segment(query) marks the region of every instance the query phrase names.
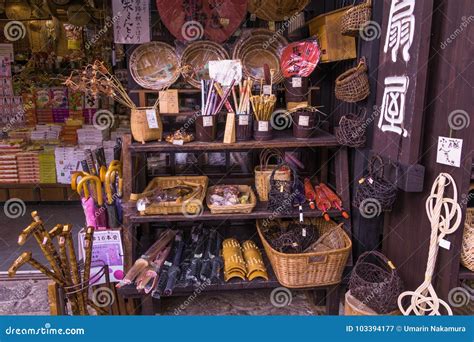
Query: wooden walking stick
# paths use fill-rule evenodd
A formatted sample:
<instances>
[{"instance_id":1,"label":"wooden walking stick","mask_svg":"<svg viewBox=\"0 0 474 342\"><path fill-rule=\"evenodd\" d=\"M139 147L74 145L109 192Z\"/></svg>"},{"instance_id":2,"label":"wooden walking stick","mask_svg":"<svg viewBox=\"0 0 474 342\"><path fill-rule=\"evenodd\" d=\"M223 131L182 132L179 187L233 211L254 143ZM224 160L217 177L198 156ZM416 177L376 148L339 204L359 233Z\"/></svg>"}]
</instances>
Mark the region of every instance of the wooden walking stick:
<instances>
[{"instance_id":1,"label":"wooden walking stick","mask_svg":"<svg viewBox=\"0 0 474 342\"><path fill-rule=\"evenodd\" d=\"M59 251L59 255L61 260L61 266L64 271L64 275L65 275L64 279L65 281L66 287L73 287L74 285L73 281L71 277L71 272L65 244L65 238L61 235L59 235L58 238ZM71 301L71 308L75 315L79 313L78 304L78 300L77 296L71 296L70 298L68 293L67 296ZM62 227L60 233L62 233L63 225L57 225L52 230L56 229L53 235L57 235L58 227Z\"/></svg>"},{"instance_id":2,"label":"wooden walking stick","mask_svg":"<svg viewBox=\"0 0 474 342\"><path fill-rule=\"evenodd\" d=\"M63 279L59 277L48 269L43 265L33 258L31 252L23 252L12 264L8 270L9 277L14 277L18 269L25 264L29 264L50 278L61 286L65 286Z\"/></svg>"}]
</instances>

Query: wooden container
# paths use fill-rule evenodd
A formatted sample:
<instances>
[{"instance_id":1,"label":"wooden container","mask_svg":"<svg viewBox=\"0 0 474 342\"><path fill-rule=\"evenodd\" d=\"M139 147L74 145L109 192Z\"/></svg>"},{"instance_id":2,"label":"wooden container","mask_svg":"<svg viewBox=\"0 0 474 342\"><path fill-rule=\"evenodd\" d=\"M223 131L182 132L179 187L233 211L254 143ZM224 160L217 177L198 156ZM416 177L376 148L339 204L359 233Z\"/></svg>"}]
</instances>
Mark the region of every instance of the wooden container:
<instances>
[{"instance_id":1,"label":"wooden container","mask_svg":"<svg viewBox=\"0 0 474 342\"><path fill-rule=\"evenodd\" d=\"M268 121L255 121L255 125L253 125L253 136L256 141L264 141L271 140L273 136L271 123Z\"/></svg>"},{"instance_id":2,"label":"wooden container","mask_svg":"<svg viewBox=\"0 0 474 342\"><path fill-rule=\"evenodd\" d=\"M351 295L350 290L345 294L344 315L351 316L369 316L380 315ZM398 310L394 310L386 315L401 315L401 312Z\"/></svg>"},{"instance_id":3,"label":"wooden container","mask_svg":"<svg viewBox=\"0 0 474 342\"><path fill-rule=\"evenodd\" d=\"M286 103L295 102L304 102L308 101L308 97L309 91L308 92L309 82L309 77L291 77L289 78L285 78L284 84L285 88L285 99Z\"/></svg>"},{"instance_id":4,"label":"wooden container","mask_svg":"<svg viewBox=\"0 0 474 342\"><path fill-rule=\"evenodd\" d=\"M207 205L210 210L212 214L226 214L243 213L248 214L252 212L255 207L257 203L256 196L251 187L246 185L236 185L241 193L249 193L249 204L240 204L229 206L217 206L211 204L210 199L212 191L215 187L210 187L207 192L206 201Z\"/></svg>"},{"instance_id":5,"label":"wooden container","mask_svg":"<svg viewBox=\"0 0 474 342\"><path fill-rule=\"evenodd\" d=\"M317 36L321 50L320 63L324 63L357 58L355 38L350 36L345 36L341 34L341 20L346 11L352 7L349 6L318 16L309 21L310 36Z\"/></svg>"},{"instance_id":6,"label":"wooden container","mask_svg":"<svg viewBox=\"0 0 474 342\"><path fill-rule=\"evenodd\" d=\"M159 114L156 108L148 107L141 108L131 109L131 117L130 122L132 135L135 140L143 144L148 141L155 141L153 140L161 141L162 139L163 125ZM158 128L149 128L149 122L147 116L153 115L153 111L155 116Z\"/></svg>"},{"instance_id":7,"label":"wooden container","mask_svg":"<svg viewBox=\"0 0 474 342\"><path fill-rule=\"evenodd\" d=\"M187 196L182 202L172 201L167 202L153 203L140 211L140 215L157 215L180 214L196 214L203 210L203 202L206 194L208 183L208 176L178 176L174 177L154 177L145 189L143 193L139 194L131 194L130 199L132 201L136 201L141 198L145 197L153 192L157 188L167 188L179 185L184 185L188 184L199 185L200 189Z\"/></svg>"},{"instance_id":8,"label":"wooden container","mask_svg":"<svg viewBox=\"0 0 474 342\"><path fill-rule=\"evenodd\" d=\"M235 116L236 138L237 141L247 141L251 139L253 134L252 126L253 122L253 118L252 114L241 114Z\"/></svg>"},{"instance_id":9,"label":"wooden container","mask_svg":"<svg viewBox=\"0 0 474 342\"><path fill-rule=\"evenodd\" d=\"M217 125L217 115L210 115L202 116L202 115L197 117L195 124L196 136L196 141L205 142L211 142L216 139Z\"/></svg>"},{"instance_id":10,"label":"wooden container","mask_svg":"<svg viewBox=\"0 0 474 342\"><path fill-rule=\"evenodd\" d=\"M272 248L265 238L262 232L263 220L257 220L257 230L265 250L279 283L283 286L290 288L302 288L332 285L340 283L343 271L351 251L352 243L346 232L333 221L327 222L322 218L314 218L312 219L305 219L305 223L311 224L319 230L320 235L322 235L331 229L341 229L345 242L345 247L337 249L323 251L291 254L282 253ZM288 224L288 221L277 220L283 226Z\"/></svg>"},{"instance_id":11,"label":"wooden container","mask_svg":"<svg viewBox=\"0 0 474 342\"><path fill-rule=\"evenodd\" d=\"M313 136L314 133L319 125L319 113L315 111L308 111L303 109L296 112L292 113L293 127L293 134L295 138L300 139L307 139Z\"/></svg>"}]
</instances>

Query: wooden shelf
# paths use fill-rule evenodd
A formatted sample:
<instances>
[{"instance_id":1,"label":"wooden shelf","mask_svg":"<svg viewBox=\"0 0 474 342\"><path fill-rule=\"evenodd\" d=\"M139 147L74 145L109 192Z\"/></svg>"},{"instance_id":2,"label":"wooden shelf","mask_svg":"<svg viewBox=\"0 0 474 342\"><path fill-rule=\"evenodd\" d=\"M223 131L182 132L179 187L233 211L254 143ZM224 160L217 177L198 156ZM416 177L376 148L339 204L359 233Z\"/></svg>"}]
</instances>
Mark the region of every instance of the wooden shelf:
<instances>
[{"instance_id":1,"label":"wooden shelf","mask_svg":"<svg viewBox=\"0 0 474 342\"><path fill-rule=\"evenodd\" d=\"M185 216L181 214L163 215L140 215L137 211L133 202L124 205L124 215L128 216L131 223L165 222L188 221L237 220L250 220L263 219L286 218L298 218L299 212L296 208L290 214L276 215L274 211L268 210L266 202L259 202L252 213L248 214L212 214L207 207L200 216ZM308 208L304 208L304 217L322 217L322 212L318 210L312 210ZM333 218L336 217L341 217L341 213L336 210L331 210L327 213Z\"/></svg>"},{"instance_id":2,"label":"wooden shelf","mask_svg":"<svg viewBox=\"0 0 474 342\"><path fill-rule=\"evenodd\" d=\"M460 280L474 280L474 272L472 271L471 271L463 266L460 266L459 277Z\"/></svg>"},{"instance_id":3,"label":"wooden shelf","mask_svg":"<svg viewBox=\"0 0 474 342\"><path fill-rule=\"evenodd\" d=\"M340 146L335 136L325 131L318 131L314 138L304 139L295 139L290 132L284 131L274 131L274 139L267 141L254 141L254 140L238 142L230 144L223 144L222 141L208 142L193 142L182 145L175 145L165 142L154 142L142 144L135 142L130 145L130 151L135 153L146 152L171 152L208 151L243 151L253 149L275 148L284 149L318 147L335 147Z\"/></svg>"}]
</instances>

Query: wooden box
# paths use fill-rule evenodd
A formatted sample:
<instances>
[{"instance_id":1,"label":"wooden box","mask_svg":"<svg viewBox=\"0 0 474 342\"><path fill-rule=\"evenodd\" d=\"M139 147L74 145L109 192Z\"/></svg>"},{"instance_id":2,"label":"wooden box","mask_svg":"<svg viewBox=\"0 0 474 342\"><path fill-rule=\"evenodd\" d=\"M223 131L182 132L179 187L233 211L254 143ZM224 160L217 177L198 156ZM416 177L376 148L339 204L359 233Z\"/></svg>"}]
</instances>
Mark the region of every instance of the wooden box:
<instances>
[{"instance_id":1,"label":"wooden box","mask_svg":"<svg viewBox=\"0 0 474 342\"><path fill-rule=\"evenodd\" d=\"M341 19L344 13L352 6L349 6L318 16L310 20L308 24L311 37L312 36L317 36L321 51L320 63L324 63L356 58L357 55L355 37L346 36L342 36L340 27Z\"/></svg>"}]
</instances>

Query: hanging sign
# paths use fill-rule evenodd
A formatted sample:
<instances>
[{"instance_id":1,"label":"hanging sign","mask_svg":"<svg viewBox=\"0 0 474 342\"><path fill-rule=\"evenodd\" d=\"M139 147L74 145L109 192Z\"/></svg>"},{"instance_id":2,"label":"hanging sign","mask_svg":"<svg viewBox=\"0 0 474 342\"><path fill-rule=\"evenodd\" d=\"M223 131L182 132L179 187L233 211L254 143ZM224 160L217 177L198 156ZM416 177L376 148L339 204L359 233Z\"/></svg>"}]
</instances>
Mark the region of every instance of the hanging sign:
<instances>
[{"instance_id":1,"label":"hanging sign","mask_svg":"<svg viewBox=\"0 0 474 342\"><path fill-rule=\"evenodd\" d=\"M149 0L117 0L112 2L112 6L114 22L114 42L120 44L140 44L150 42L150 21Z\"/></svg>"},{"instance_id":2,"label":"hanging sign","mask_svg":"<svg viewBox=\"0 0 474 342\"><path fill-rule=\"evenodd\" d=\"M461 160L461 156L463 140L459 139L439 136L438 138L437 155L437 163L456 167L460 167Z\"/></svg>"}]
</instances>

